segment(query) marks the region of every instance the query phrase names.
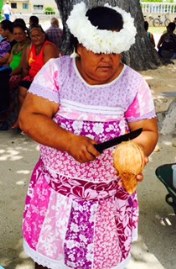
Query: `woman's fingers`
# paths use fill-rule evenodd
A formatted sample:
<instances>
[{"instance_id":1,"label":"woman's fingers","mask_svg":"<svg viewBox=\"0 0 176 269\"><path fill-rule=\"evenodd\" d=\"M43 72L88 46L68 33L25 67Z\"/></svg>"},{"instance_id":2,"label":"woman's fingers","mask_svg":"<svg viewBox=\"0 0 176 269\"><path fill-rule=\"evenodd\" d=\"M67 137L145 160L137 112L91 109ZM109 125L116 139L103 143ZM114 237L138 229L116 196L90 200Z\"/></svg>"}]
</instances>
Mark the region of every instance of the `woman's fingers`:
<instances>
[{"instance_id":1,"label":"woman's fingers","mask_svg":"<svg viewBox=\"0 0 176 269\"><path fill-rule=\"evenodd\" d=\"M89 138L80 136L74 136L71 141L70 144L68 151L69 154L73 156L76 160L82 163L90 161L92 161L101 154L95 149L94 144L97 143Z\"/></svg>"},{"instance_id":2,"label":"woman's fingers","mask_svg":"<svg viewBox=\"0 0 176 269\"><path fill-rule=\"evenodd\" d=\"M136 177L137 181L140 182L144 179L144 176L142 172L140 175L139 173ZM145 155L144 162L144 166L146 166L149 161L149 158L146 156Z\"/></svg>"},{"instance_id":3,"label":"woman's fingers","mask_svg":"<svg viewBox=\"0 0 176 269\"><path fill-rule=\"evenodd\" d=\"M143 174L140 174L136 176L137 181L140 182L142 181L144 177Z\"/></svg>"}]
</instances>

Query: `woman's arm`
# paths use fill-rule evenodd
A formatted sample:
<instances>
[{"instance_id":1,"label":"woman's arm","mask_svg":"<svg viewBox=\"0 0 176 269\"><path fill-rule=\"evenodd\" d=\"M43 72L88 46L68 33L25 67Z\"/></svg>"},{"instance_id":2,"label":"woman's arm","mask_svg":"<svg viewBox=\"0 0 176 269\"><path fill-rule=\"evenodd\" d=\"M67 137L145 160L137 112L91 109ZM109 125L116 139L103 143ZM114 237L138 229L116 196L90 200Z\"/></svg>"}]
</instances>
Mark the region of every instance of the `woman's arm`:
<instances>
[{"instance_id":1,"label":"woman's arm","mask_svg":"<svg viewBox=\"0 0 176 269\"><path fill-rule=\"evenodd\" d=\"M44 62L46 63L49 59L54 58L60 57L59 56L59 51L57 47L53 44L49 44L45 46L44 51Z\"/></svg>"},{"instance_id":2,"label":"woman's arm","mask_svg":"<svg viewBox=\"0 0 176 269\"><path fill-rule=\"evenodd\" d=\"M12 48L10 55L8 58L7 64L9 65L11 62L12 61L14 48ZM14 46L15 46L15 45L14 44Z\"/></svg>"},{"instance_id":3,"label":"woman's arm","mask_svg":"<svg viewBox=\"0 0 176 269\"><path fill-rule=\"evenodd\" d=\"M58 126L52 119L60 107L54 102L49 101L41 97L28 93L27 97L26 97L19 116L19 124L21 129L28 135L32 138L39 143L55 148L59 150L67 152L79 162L85 162L93 160L100 154L94 147L95 141L83 136L77 136Z\"/></svg>"},{"instance_id":4,"label":"woman's arm","mask_svg":"<svg viewBox=\"0 0 176 269\"><path fill-rule=\"evenodd\" d=\"M151 33L150 37L151 41L155 48L155 42L154 35Z\"/></svg>"},{"instance_id":5,"label":"woman's arm","mask_svg":"<svg viewBox=\"0 0 176 269\"><path fill-rule=\"evenodd\" d=\"M23 77L27 75L28 75L29 69L28 59L30 48L31 45L29 45L23 52L21 61L21 65L22 73Z\"/></svg>"},{"instance_id":6,"label":"woman's arm","mask_svg":"<svg viewBox=\"0 0 176 269\"><path fill-rule=\"evenodd\" d=\"M143 128L142 134L133 140L135 142L142 147L145 157L144 162L145 160L145 166L148 162L148 157L153 151L157 143L158 139L158 134L157 119L156 118L145 120L144 120L132 123L129 124L130 130L135 130L139 128ZM139 182L143 180L143 174L140 174L136 176L137 181L139 181Z\"/></svg>"},{"instance_id":7,"label":"woman's arm","mask_svg":"<svg viewBox=\"0 0 176 269\"><path fill-rule=\"evenodd\" d=\"M139 128L143 128L143 130L141 134L136 138L133 141L140 145L143 149L145 155L148 156L152 153L155 147L158 140L158 134L157 119L155 118L151 119L149 119L135 122L131 123L129 123L130 131L135 130Z\"/></svg>"},{"instance_id":8,"label":"woman's arm","mask_svg":"<svg viewBox=\"0 0 176 269\"><path fill-rule=\"evenodd\" d=\"M166 33L164 34L163 34L160 38L158 42L157 47L159 49L164 41L167 35Z\"/></svg>"},{"instance_id":9,"label":"woman's arm","mask_svg":"<svg viewBox=\"0 0 176 269\"><path fill-rule=\"evenodd\" d=\"M0 57L0 66L7 64L8 60L10 56L10 53L6 53L1 59Z\"/></svg>"}]
</instances>

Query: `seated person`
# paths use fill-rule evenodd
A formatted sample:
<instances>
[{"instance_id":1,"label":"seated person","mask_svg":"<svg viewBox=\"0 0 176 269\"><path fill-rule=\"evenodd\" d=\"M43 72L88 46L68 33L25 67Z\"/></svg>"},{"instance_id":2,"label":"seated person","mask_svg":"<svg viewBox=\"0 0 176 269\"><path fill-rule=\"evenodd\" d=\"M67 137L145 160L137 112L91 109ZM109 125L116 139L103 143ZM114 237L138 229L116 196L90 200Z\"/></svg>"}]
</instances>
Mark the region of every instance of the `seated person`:
<instances>
[{"instance_id":1,"label":"seated person","mask_svg":"<svg viewBox=\"0 0 176 269\"><path fill-rule=\"evenodd\" d=\"M19 91L19 104L21 108L21 106L26 96L28 88L29 88L35 76L47 61L52 58L56 58L60 55L58 49L55 44L47 40L46 39L46 35L44 31L40 25L37 26L34 26L30 31L31 45L28 46L25 52L22 69L23 68L24 77L21 82L20 84ZM18 122L16 122L13 127L14 128L18 127Z\"/></svg>"},{"instance_id":2,"label":"seated person","mask_svg":"<svg viewBox=\"0 0 176 269\"><path fill-rule=\"evenodd\" d=\"M170 59L176 59L176 35L174 33L175 27L175 23L171 22L172 23L169 23L167 27L167 31L163 34L162 34L160 38L157 46L158 50L158 52L161 58Z\"/></svg>"},{"instance_id":3,"label":"seated person","mask_svg":"<svg viewBox=\"0 0 176 269\"><path fill-rule=\"evenodd\" d=\"M13 45L17 42L14 40L13 31L13 25L12 21L4 20L0 22L0 35L2 36L2 40L0 42L0 130L2 129L3 130L7 128L4 126L3 122L8 110L9 104L9 80L10 72L11 72L10 68L5 65L7 64Z\"/></svg>"},{"instance_id":4,"label":"seated person","mask_svg":"<svg viewBox=\"0 0 176 269\"><path fill-rule=\"evenodd\" d=\"M148 31L149 25L150 24L146 21L144 21L144 28L147 34L147 36L150 41L153 45L155 48L155 42L154 37L152 33Z\"/></svg>"},{"instance_id":5,"label":"seated person","mask_svg":"<svg viewBox=\"0 0 176 269\"><path fill-rule=\"evenodd\" d=\"M25 25L21 24L15 23L13 29L13 31L14 37L17 43L13 46L11 52L7 65L3 65L4 69L9 69L9 76L4 76L3 74L3 85L1 85L1 90L2 92L7 91L7 84L9 84L8 89L8 108L5 115L4 114L3 121L7 123L3 126L7 126L6 128L10 127L15 120L16 122L16 118L18 113L18 89L22 74L22 56L27 46L30 42L26 35L26 29ZM6 98L6 95L3 95L4 97L1 96L2 99ZM7 80L5 83L5 79Z\"/></svg>"},{"instance_id":6,"label":"seated person","mask_svg":"<svg viewBox=\"0 0 176 269\"><path fill-rule=\"evenodd\" d=\"M18 105L18 90L22 77L22 62L23 56L27 47L30 43L30 39L27 36L26 28L23 24L17 23L14 24L13 34L14 32L14 37L17 43L13 46L8 62L9 66L11 69L11 71L9 83L9 90L10 106L9 110L8 121L10 126L16 121L19 110Z\"/></svg>"},{"instance_id":7,"label":"seated person","mask_svg":"<svg viewBox=\"0 0 176 269\"><path fill-rule=\"evenodd\" d=\"M0 34L3 38L0 43L0 66L2 66L7 63L11 52L11 50L13 46L16 42L14 38L13 31L13 24L12 22L7 20L4 20L0 22Z\"/></svg>"},{"instance_id":8,"label":"seated person","mask_svg":"<svg viewBox=\"0 0 176 269\"><path fill-rule=\"evenodd\" d=\"M10 58L9 56L8 64L12 71L10 76L19 75L21 76L22 72L22 57L23 53L26 49L29 44L30 44L30 40L27 36L26 32L26 28L23 24L17 23L14 24L13 32L16 43L13 47L11 51Z\"/></svg>"},{"instance_id":9,"label":"seated person","mask_svg":"<svg viewBox=\"0 0 176 269\"><path fill-rule=\"evenodd\" d=\"M58 19L53 17L51 20L51 25L46 31L47 36L48 40L54 43L59 49L59 51L61 46L63 33L62 29L59 28L59 23Z\"/></svg>"}]
</instances>

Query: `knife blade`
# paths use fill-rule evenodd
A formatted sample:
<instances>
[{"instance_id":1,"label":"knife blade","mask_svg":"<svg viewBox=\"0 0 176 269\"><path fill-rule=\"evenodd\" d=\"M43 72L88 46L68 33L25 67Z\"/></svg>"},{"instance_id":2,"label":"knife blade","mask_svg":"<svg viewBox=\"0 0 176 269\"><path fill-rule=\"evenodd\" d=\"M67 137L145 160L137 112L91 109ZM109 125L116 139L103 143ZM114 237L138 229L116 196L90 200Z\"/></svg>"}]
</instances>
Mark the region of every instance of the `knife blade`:
<instances>
[{"instance_id":1,"label":"knife blade","mask_svg":"<svg viewBox=\"0 0 176 269\"><path fill-rule=\"evenodd\" d=\"M142 128L138 128L140 129L137 129L128 133L115 138L109 140L102 143L96 144L94 146L96 149L97 150L101 153L106 149L114 146L121 143L121 142L131 140L135 138L140 135L143 129Z\"/></svg>"}]
</instances>

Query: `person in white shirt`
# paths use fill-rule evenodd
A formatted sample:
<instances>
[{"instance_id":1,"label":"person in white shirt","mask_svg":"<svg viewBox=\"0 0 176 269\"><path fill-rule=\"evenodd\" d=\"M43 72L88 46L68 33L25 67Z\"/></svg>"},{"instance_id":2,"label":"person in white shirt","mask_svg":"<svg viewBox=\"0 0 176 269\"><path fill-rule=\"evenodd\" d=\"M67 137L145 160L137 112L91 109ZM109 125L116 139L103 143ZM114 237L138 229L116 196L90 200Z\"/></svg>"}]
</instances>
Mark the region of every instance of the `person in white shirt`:
<instances>
[{"instance_id":1,"label":"person in white shirt","mask_svg":"<svg viewBox=\"0 0 176 269\"><path fill-rule=\"evenodd\" d=\"M4 14L4 18L7 20L10 20L10 16L12 12L11 7L8 1L7 1L2 8L3 14Z\"/></svg>"}]
</instances>

